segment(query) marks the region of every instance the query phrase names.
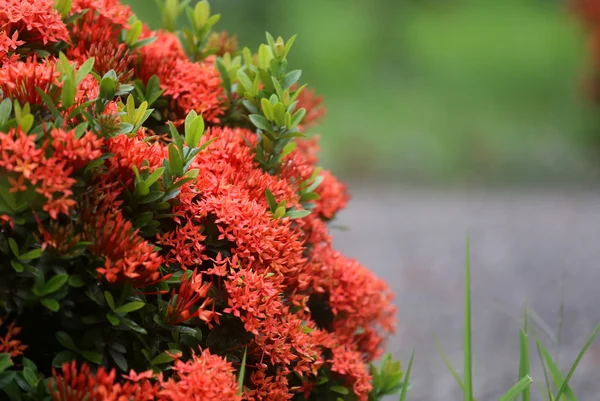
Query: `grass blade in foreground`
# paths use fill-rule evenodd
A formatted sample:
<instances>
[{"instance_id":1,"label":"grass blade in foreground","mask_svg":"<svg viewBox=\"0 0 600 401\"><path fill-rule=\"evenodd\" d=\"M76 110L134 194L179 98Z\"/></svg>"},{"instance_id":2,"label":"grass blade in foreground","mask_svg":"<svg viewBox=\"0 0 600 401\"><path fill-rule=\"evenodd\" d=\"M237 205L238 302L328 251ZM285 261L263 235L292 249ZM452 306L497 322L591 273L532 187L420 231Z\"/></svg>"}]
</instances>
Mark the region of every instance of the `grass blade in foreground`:
<instances>
[{"instance_id":1,"label":"grass blade in foreground","mask_svg":"<svg viewBox=\"0 0 600 401\"><path fill-rule=\"evenodd\" d=\"M522 393L527 390L529 390L530 385L533 381L531 376L527 375L517 382L506 394L504 394L498 401L512 401Z\"/></svg>"},{"instance_id":2,"label":"grass blade in foreground","mask_svg":"<svg viewBox=\"0 0 600 401\"><path fill-rule=\"evenodd\" d=\"M558 389L565 387L563 391L563 396L566 401L577 401L577 398L573 392L564 379L560 370L552 358L550 353L543 345L539 340L536 340L539 349L541 353L543 359L543 363L545 363L549 370L553 380L555 384ZM559 398L558 394L554 399L558 400Z\"/></svg>"},{"instance_id":3,"label":"grass blade in foreground","mask_svg":"<svg viewBox=\"0 0 600 401\"><path fill-rule=\"evenodd\" d=\"M413 362L414 358L415 351L413 349L411 356L403 384L402 387L399 401L404 401L406 400L407 392L409 385L410 376Z\"/></svg>"},{"instance_id":4,"label":"grass blade in foreground","mask_svg":"<svg viewBox=\"0 0 600 401\"><path fill-rule=\"evenodd\" d=\"M464 384L462 380L455 369L454 368L451 362L448 357L444 351L442 346L437 337L438 336L434 336L434 341L437 347L439 352L443 359L448 369L451 373L455 380L463 391L464 393Z\"/></svg>"},{"instance_id":5,"label":"grass blade in foreground","mask_svg":"<svg viewBox=\"0 0 600 401\"><path fill-rule=\"evenodd\" d=\"M566 377L555 398L558 399L563 393L567 394L568 389L569 391L568 383L575 371L583 356L593 341L600 330L600 323L594 330L588 339L584 346L579 353L576 359L568 373Z\"/></svg>"},{"instance_id":6,"label":"grass blade in foreground","mask_svg":"<svg viewBox=\"0 0 600 401\"><path fill-rule=\"evenodd\" d=\"M470 285L470 241L467 235L466 245L465 266L465 298L464 335L464 401L473 401L472 374L472 355L471 332L471 308Z\"/></svg>"},{"instance_id":7,"label":"grass blade in foreground","mask_svg":"<svg viewBox=\"0 0 600 401\"><path fill-rule=\"evenodd\" d=\"M529 375L530 368L528 336L524 330L520 330L520 356L519 375L519 379L521 380ZM531 397L531 391L529 386L523 390L522 395L522 401L530 401ZM527 323L525 323L525 331L527 326Z\"/></svg>"},{"instance_id":8,"label":"grass blade in foreground","mask_svg":"<svg viewBox=\"0 0 600 401\"><path fill-rule=\"evenodd\" d=\"M244 385L243 385L245 373L246 364L247 352L247 348L245 348L238 377L238 384L239 392L240 396L243 393Z\"/></svg>"}]
</instances>

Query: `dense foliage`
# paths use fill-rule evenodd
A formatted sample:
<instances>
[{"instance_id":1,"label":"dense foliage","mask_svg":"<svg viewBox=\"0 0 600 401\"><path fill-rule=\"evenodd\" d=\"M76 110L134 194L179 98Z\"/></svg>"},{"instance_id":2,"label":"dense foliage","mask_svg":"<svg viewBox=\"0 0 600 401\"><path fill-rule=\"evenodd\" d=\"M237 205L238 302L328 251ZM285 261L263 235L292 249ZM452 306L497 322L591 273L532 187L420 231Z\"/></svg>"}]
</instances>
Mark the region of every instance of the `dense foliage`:
<instances>
[{"instance_id":1,"label":"dense foliage","mask_svg":"<svg viewBox=\"0 0 600 401\"><path fill-rule=\"evenodd\" d=\"M395 312L387 285L355 261L333 250L327 224L348 201L344 185L316 165L316 138L308 139L300 132L324 113L320 99L298 84L302 72L288 69L287 56L294 41L270 36L255 54L248 49L238 50L236 38L211 31L219 18L204 0L192 8L177 0L159 1L165 30L152 31L116 0L0 0L0 181L0 390L12 400L174 400L373 400L399 389L402 376L399 364L386 357L378 370L368 363L380 355L384 334L393 332ZM179 14L186 15L190 26L174 34Z\"/></svg>"}]
</instances>

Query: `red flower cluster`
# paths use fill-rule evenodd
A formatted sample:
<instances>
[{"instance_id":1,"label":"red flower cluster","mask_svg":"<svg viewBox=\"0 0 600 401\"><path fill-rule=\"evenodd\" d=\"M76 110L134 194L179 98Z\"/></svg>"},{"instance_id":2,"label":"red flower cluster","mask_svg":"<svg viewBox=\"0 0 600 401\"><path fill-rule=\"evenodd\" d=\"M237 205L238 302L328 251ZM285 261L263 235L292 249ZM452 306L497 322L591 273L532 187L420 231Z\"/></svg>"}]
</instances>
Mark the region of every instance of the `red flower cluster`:
<instances>
[{"instance_id":1,"label":"red flower cluster","mask_svg":"<svg viewBox=\"0 0 600 401\"><path fill-rule=\"evenodd\" d=\"M588 31L588 44L591 57L590 74L586 77L586 89L591 97L596 101L600 100L600 3L596 0L571 0L571 6L583 21Z\"/></svg>"},{"instance_id":2,"label":"red flower cluster","mask_svg":"<svg viewBox=\"0 0 600 401\"><path fill-rule=\"evenodd\" d=\"M188 12L197 34L184 45L174 33L153 30L134 22L132 11L115 0L73 0L70 10L57 12L50 1L0 1L0 191L0 271L17 288L32 289L22 299L10 289L0 291L0 316L11 313L18 320L35 308L44 308L40 316L49 318L61 346L43 343L26 356L34 362L46 361L47 355L84 357L88 363L65 363L48 390L54 401L95 400L175 401L192 400L289 400L300 394L309 399L331 385L344 386L357 400L366 401L372 388L367 364L379 355L383 338L394 330L395 311L388 286L363 266L335 251L326 225L348 202L346 187L329 172L318 168L316 139L298 139L297 129L310 125L325 113L313 91L297 92L295 82L280 84L298 74L285 75L286 62L265 62L290 50L278 40L257 56L236 57L236 40L224 34L211 34L205 2ZM22 330L12 323L0 341L0 350L18 358L25 348L15 337ZM36 330L35 322L24 318L23 331ZM19 52L25 46L45 52ZM264 124L279 124L274 131ZM189 50L190 45L210 48Z\"/></svg>"}]
</instances>

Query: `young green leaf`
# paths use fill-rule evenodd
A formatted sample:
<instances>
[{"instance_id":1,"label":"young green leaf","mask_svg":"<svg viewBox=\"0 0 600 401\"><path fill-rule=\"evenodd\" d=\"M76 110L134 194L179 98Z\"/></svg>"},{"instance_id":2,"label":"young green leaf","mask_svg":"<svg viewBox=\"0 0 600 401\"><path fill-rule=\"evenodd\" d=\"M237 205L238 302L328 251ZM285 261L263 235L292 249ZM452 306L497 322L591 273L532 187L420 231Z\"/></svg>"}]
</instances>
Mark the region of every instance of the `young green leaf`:
<instances>
[{"instance_id":1,"label":"young green leaf","mask_svg":"<svg viewBox=\"0 0 600 401\"><path fill-rule=\"evenodd\" d=\"M247 348L245 348L241 364L239 373L238 374L238 393L240 396L243 392L245 371L246 365L247 352Z\"/></svg>"},{"instance_id":2,"label":"young green leaf","mask_svg":"<svg viewBox=\"0 0 600 401\"><path fill-rule=\"evenodd\" d=\"M519 380L529 375L530 368L529 355L529 341L528 336L524 330L520 330L520 353L519 376ZM531 397L531 391L529 386L523 390L522 395L522 401L530 401ZM527 325L525 322L525 328Z\"/></svg>"},{"instance_id":3,"label":"young green leaf","mask_svg":"<svg viewBox=\"0 0 600 401\"><path fill-rule=\"evenodd\" d=\"M414 358L415 350L413 349L409 363L405 377L402 387L401 393L399 401L406 401L407 392L409 384L410 377Z\"/></svg>"},{"instance_id":4,"label":"young green leaf","mask_svg":"<svg viewBox=\"0 0 600 401\"><path fill-rule=\"evenodd\" d=\"M275 212L275 211L277 208L277 203L275 198L272 192L267 188L265 191L265 195L267 200L267 202L271 211L271 212Z\"/></svg>"},{"instance_id":5,"label":"young green leaf","mask_svg":"<svg viewBox=\"0 0 600 401\"><path fill-rule=\"evenodd\" d=\"M4 371L8 368L14 365L13 364L13 363L9 353L0 353L0 373Z\"/></svg>"},{"instance_id":6,"label":"young green leaf","mask_svg":"<svg viewBox=\"0 0 600 401\"><path fill-rule=\"evenodd\" d=\"M115 304L113 295L108 291L104 291L104 297L110 309L114 311L115 309Z\"/></svg>"},{"instance_id":7,"label":"young green leaf","mask_svg":"<svg viewBox=\"0 0 600 401\"><path fill-rule=\"evenodd\" d=\"M254 125L258 128L264 131L271 132L272 134L273 130L272 126L266 118L258 114L251 114L250 113L249 118Z\"/></svg>"},{"instance_id":8,"label":"young green leaf","mask_svg":"<svg viewBox=\"0 0 600 401\"><path fill-rule=\"evenodd\" d=\"M76 78L76 83L79 84L91 71L94 65L95 59L94 57L91 57L84 62L77 71Z\"/></svg>"},{"instance_id":9,"label":"young green leaf","mask_svg":"<svg viewBox=\"0 0 600 401\"><path fill-rule=\"evenodd\" d=\"M40 300L40 303L48 309L53 312L57 312L60 308L60 305L58 301L52 298L44 298Z\"/></svg>"}]
</instances>

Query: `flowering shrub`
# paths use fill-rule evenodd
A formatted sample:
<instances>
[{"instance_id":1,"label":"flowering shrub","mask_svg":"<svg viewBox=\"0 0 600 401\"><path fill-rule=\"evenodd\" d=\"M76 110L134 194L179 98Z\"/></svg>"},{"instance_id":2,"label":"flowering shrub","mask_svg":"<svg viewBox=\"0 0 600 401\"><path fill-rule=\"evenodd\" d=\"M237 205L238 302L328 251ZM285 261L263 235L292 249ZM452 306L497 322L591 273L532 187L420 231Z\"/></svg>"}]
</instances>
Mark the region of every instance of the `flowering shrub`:
<instances>
[{"instance_id":1,"label":"flowering shrub","mask_svg":"<svg viewBox=\"0 0 600 401\"><path fill-rule=\"evenodd\" d=\"M348 202L345 187L332 175L316 166L316 139L308 139L300 132L324 114L320 99L298 84L302 72L288 69L287 55L294 41L269 36L254 55L248 48L238 51L236 39L211 30L218 20L204 0L193 9L178 1L161 2L165 30L152 31L116 0L0 0L0 343L0 388L10 400L94 401L99 400L374 400L401 387L400 365L387 356L379 370L368 363L380 355L383 336L393 331L395 311L388 286L364 267L333 250L326 223ZM185 10L190 26L177 34L172 32L178 15Z\"/></svg>"}]
</instances>

